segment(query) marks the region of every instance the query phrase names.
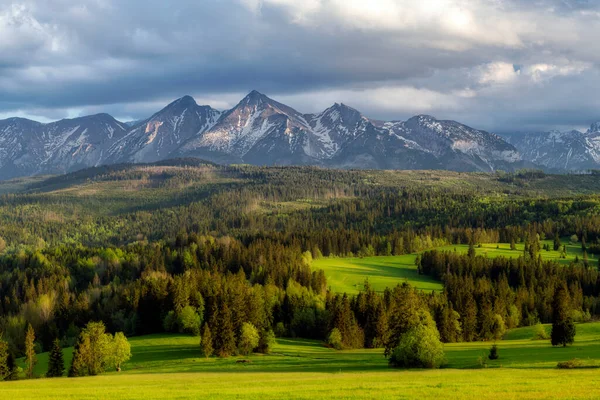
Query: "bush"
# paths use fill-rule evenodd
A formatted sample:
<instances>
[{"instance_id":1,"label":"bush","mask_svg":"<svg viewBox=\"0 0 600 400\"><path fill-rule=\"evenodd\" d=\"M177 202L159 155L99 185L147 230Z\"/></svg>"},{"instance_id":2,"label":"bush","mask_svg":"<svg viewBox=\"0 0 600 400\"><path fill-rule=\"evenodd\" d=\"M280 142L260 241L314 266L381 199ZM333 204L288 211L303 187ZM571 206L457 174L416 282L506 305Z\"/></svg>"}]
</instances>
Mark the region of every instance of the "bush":
<instances>
[{"instance_id":1,"label":"bush","mask_svg":"<svg viewBox=\"0 0 600 400\"><path fill-rule=\"evenodd\" d=\"M275 336L279 338L284 337L287 335L287 331L283 322L278 322L275 327L274 332Z\"/></svg>"},{"instance_id":2,"label":"bush","mask_svg":"<svg viewBox=\"0 0 600 400\"><path fill-rule=\"evenodd\" d=\"M197 311L194 307L190 306L185 306L181 311L178 317L178 321L179 329L181 333L187 333L191 334L195 336L199 336L200 334L201 318Z\"/></svg>"},{"instance_id":3,"label":"bush","mask_svg":"<svg viewBox=\"0 0 600 400\"><path fill-rule=\"evenodd\" d=\"M572 369L581 368L585 365L584 364L580 359L575 358L567 361L557 363L557 368L562 369Z\"/></svg>"},{"instance_id":4,"label":"bush","mask_svg":"<svg viewBox=\"0 0 600 400\"><path fill-rule=\"evenodd\" d=\"M541 323L537 323L534 327L533 340L547 340L550 338L545 328Z\"/></svg>"},{"instance_id":5,"label":"bush","mask_svg":"<svg viewBox=\"0 0 600 400\"><path fill-rule=\"evenodd\" d=\"M258 331L255 326L249 323L244 323L242 326L239 344L239 352L243 355L247 355L251 353L259 344L260 337Z\"/></svg>"},{"instance_id":6,"label":"bush","mask_svg":"<svg viewBox=\"0 0 600 400\"><path fill-rule=\"evenodd\" d=\"M166 331L171 332L187 333L196 336L200 336L200 327L202 322L202 318L195 308L191 306L185 306L178 314L174 311L169 311L163 321L163 326Z\"/></svg>"},{"instance_id":7,"label":"bush","mask_svg":"<svg viewBox=\"0 0 600 400\"><path fill-rule=\"evenodd\" d=\"M341 350L343 346L342 343L342 337L341 333L338 328L334 328L329 334L327 340L327 344L332 347L338 350Z\"/></svg>"},{"instance_id":8,"label":"bush","mask_svg":"<svg viewBox=\"0 0 600 400\"><path fill-rule=\"evenodd\" d=\"M496 360L499 358L498 349L497 345L495 343L490 349L490 351L488 357L491 360Z\"/></svg>"},{"instance_id":9,"label":"bush","mask_svg":"<svg viewBox=\"0 0 600 400\"><path fill-rule=\"evenodd\" d=\"M402 336L398 346L393 350L389 361L392 366L408 368L438 368L445 362L444 353L439 334L435 326L420 325L411 329Z\"/></svg>"},{"instance_id":10,"label":"bush","mask_svg":"<svg viewBox=\"0 0 600 400\"><path fill-rule=\"evenodd\" d=\"M257 352L265 354L269 354L271 352L272 348L276 343L274 331L270 330L263 330L261 333L258 346L257 348Z\"/></svg>"}]
</instances>

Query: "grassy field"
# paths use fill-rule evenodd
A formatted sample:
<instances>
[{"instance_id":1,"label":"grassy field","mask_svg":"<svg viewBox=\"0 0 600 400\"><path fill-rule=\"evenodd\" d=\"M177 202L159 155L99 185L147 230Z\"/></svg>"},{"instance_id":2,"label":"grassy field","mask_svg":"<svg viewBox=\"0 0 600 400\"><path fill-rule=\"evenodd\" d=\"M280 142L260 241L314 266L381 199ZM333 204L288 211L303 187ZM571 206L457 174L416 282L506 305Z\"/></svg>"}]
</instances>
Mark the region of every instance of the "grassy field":
<instances>
[{"instance_id":1,"label":"grassy field","mask_svg":"<svg viewBox=\"0 0 600 400\"><path fill-rule=\"evenodd\" d=\"M410 255L355 258L322 258L313 261L312 269L324 269L328 284L335 292L357 293L362 290L366 278L376 291L382 291L387 287L391 287L406 281L417 288L424 291L442 290L442 284L427 276L419 275L415 263L416 254L408 254Z\"/></svg>"},{"instance_id":2,"label":"grassy field","mask_svg":"<svg viewBox=\"0 0 600 400\"><path fill-rule=\"evenodd\" d=\"M376 291L382 291L387 287L392 287L403 282L407 282L422 291L442 290L442 284L426 276L419 275L415 266L416 254L357 258L323 258L313 261L312 269L324 269L328 284L335 292L354 294L358 293L363 287L366 278ZM516 250L510 250L510 244L504 243L496 243L492 244L482 244L481 247L476 247L477 254L489 257L518 257L523 254L524 244L516 244ZM565 265L571 263L577 256L580 260L584 259L580 243L569 243L565 238L563 242L567 247L567 255L565 259L560 258L560 251L549 251L541 250L542 259L556 261ZM456 251L460 253L467 253L469 245L451 245L437 248L442 251ZM589 255L589 263L595 267L598 263L597 256ZM549 244L552 249L552 241L545 240L542 244Z\"/></svg>"},{"instance_id":3,"label":"grassy field","mask_svg":"<svg viewBox=\"0 0 600 400\"><path fill-rule=\"evenodd\" d=\"M394 370L389 368L381 349L340 351L325 348L320 342L303 340L280 339L271 355L252 355L250 364L237 364L236 359L200 358L197 338L179 335L155 335L131 338L133 357L125 366L122 373L110 372L98 377L28 380L0 383L1 398L14 399L114 399L253 398L269 399L282 398L325 398L330 399L357 398L501 398L505 399L556 398L590 399L597 397L600 374L596 367L600 365L600 323L577 325L576 344L566 348L552 348L548 341L534 341L532 328L521 328L509 332L503 340L498 342L500 359L492 362L486 359L491 343L466 343L445 345L447 366L438 371ZM576 357L584 359L590 368L566 371L556 369L556 363ZM47 366L47 355L40 354L36 372L43 373ZM481 369L480 358L488 365Z\"/></svg>"}]
</instances>

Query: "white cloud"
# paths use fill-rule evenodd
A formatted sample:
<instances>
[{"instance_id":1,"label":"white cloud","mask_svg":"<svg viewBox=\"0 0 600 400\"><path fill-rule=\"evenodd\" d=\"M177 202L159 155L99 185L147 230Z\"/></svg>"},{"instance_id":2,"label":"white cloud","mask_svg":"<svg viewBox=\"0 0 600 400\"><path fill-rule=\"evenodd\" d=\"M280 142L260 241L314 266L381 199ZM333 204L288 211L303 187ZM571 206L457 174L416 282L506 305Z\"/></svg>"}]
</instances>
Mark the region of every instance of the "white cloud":
<instances>
[{"instance_id":1,"label":"white cloud","mask_svg":"<svg viewBox=\"0 0 600 400\"><path fill-rule=\"evenodd\" d=\"M478 83L483 84L503 84L515 82L520 74L520 71L515 69L514 64L503 62L494 62L485 65L478 68L476 73L478 76Z\"/></svg>"}]
</instances>

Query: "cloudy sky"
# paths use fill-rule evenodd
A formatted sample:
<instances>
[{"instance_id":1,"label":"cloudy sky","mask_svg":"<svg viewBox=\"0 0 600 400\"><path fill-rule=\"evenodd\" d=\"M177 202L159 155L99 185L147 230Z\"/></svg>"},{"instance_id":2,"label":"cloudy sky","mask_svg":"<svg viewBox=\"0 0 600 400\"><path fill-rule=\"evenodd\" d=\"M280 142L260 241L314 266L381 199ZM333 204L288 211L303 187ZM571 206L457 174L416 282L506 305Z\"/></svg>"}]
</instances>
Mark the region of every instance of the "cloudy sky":
<instances>
[{"instance_id":1,"label":"cloudy sky","mask_svg":"<svg viewBox=\"0 0 600 400\"><path fill-rule=\"evenodd\" d=\"M581 128L600 118L600 1L590 0L155 0L0 0L0 118L18 115L45 121L106 111L123 120L147 117L173 99L190 93L200 103L223 109L233 106L250 90L256 89L303 112L318 112L335 102L343 102L376 119L402 119L421 113L452 119L494 132Z\"/></svg>"}]
</instances>

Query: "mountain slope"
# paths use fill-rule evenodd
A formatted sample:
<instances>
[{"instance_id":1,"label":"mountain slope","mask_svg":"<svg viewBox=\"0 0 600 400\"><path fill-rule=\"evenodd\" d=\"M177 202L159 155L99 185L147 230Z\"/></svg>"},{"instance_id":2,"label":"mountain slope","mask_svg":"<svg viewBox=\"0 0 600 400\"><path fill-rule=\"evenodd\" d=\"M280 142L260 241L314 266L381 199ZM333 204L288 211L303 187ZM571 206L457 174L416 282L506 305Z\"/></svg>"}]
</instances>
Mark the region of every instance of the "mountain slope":
<instances>
[{"instance_id":1,"label":"mountain slope","mask_svg":"<svg viewBox=\"0 0 600 400\"><path fill-rule=\"evenodd\" d=\"M203 156L211 160L228 156L232 159L241 160L247 159L271 164L292 156L299 150L298 143L304 143L305 135L310 129L304 117L294 109L277 102L254 90L244 98L233 108L223 113L214 126L198 136L192 138L182 145L177 154L183 156Z\"/></svg>"},{"instance_id":2,"label":"mountain slope","mask_svg":"<svg viewBox=\"0 0 600 400\"><path fill-rule=\"evenodd\" d=\"M580 171L600 167L600 124L595 124L585 133L575 130L564 132L556 131L508 135L507 140L520 150L524 159L547 168L560 171Z\"/></svg>"},{"instance_id":3,"label":"mountain slope","mask_svg":"<svg viewBox=\"0 0 600 400\"><path fill-rule=\"evenodd\" d=\"M256 91L252 91L232 109L221 112L207 106L199 106L191 96L185 96L171 103L148 119L130 125L119 122L107 114L103 114L46 124L16 118L0 122L0 179L26 175L67 172L90 166L120 163L145 163L180 157L196 157L219 163L248 163L260 165L316 165L339 168L446 169L461 171L492 171L499 168L510 170L522 165L517 149L497 135L474 129L454 121L442 121L426 115L417 116L405 121L382 122L367 118L356 109L337 103L320 113L303 114ZM590 143L600 140L600 129L591 130L585 138Z\"/></svg>"},{"instance_id":4,"label":"mountain slope","mask_svg":"<svg viewBox=\"0 0 600 400\"><path fill-rule=\"evenodd\" d=\"M48 124L44 124L24 119L11 119L0 122L0 177L7 178L16 176L67 172L101 163L105 154L112 143L122 137L126 131L126 126L117 121L107 113L78 118L62 120Z\"/></svg>"},{"instance_id":5,"label":"mountain slope","mask_svg":"<svg viewBox=\"0 0 600 400\"><path fill-rule=\"evenodd\" d=\"M191 96L184 96L170 104L148 119L139 123L131 128L126 135L111 146L108 157L103 161L107 163L124 162L152 162L168 158L185 141L197 135L201 134L214 125L219 116L220 112L208 106L199 106Z\"/></svg>"}]
</instances>

